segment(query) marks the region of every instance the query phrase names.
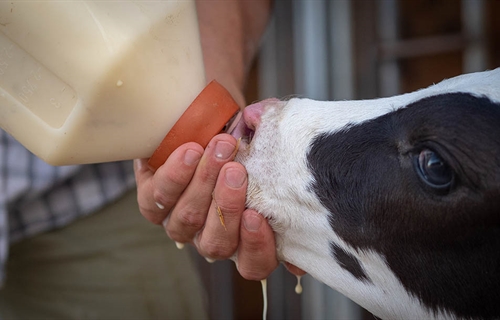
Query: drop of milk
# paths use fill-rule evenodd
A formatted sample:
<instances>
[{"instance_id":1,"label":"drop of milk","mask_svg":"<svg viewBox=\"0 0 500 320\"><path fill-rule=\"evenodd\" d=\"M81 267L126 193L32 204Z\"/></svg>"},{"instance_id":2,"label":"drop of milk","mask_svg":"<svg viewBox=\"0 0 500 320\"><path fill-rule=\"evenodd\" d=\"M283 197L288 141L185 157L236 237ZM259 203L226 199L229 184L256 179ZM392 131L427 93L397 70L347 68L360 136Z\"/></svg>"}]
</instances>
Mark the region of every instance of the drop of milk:
<instances>
[{"instance_id":1,"label":"drop of milk","mask_svg":"<svg viewBox=\"0 0 500 320\"><path fill-rule=\"evenodd\" d=\"M177 248L180 250L184 248L184 244L176 241L175 243Z\"/></svg>"},{"instance_id":2,"label":"drop of milk","mask_svg":"<svg viewBox=\"0 0 500 320\"><path fill-rule=\"evenodd\" d=\"M116 84L117 87L121 87L123 85L123 81L122 80L118 80Z\"/></svg>"},{"instance_id":3,"label":"drop of milk","mask_svg":"<svg viewBox=\"0 0 500 320\"><path fill-rule=\"evenodd\" d=\"M263 297L263 311L262 320L266 320L267 314L268 305L267 290L267 279L262 279L261 282ZM296 275L297 279L297 284L295 288L295 292L298 294L301 294L303 289L301 284L301 280L302 276Z\"/></svg>"},{"instance_id":4,"label":"drop of milk","mask_svg":"<svg viewBox=\"0 0 500 320\"><path fill-rule=\"evenodd\" d=\"M155 202L156 206L161 210L165 209L164 205L161 204L157 202Z\"/></svg>"},{"instance_id":5,"label":"drop of milk","mask_svg":"<svg viewBox=\"0 0 500 320\"><path fill-rule=\"evenodd\" d=\"M302 276L297 275L296 278L297 276L297 285L295 287L295 291L297 294L301 294L302 293L302 289L301 280Z\"/></svg>"}]
</instances>

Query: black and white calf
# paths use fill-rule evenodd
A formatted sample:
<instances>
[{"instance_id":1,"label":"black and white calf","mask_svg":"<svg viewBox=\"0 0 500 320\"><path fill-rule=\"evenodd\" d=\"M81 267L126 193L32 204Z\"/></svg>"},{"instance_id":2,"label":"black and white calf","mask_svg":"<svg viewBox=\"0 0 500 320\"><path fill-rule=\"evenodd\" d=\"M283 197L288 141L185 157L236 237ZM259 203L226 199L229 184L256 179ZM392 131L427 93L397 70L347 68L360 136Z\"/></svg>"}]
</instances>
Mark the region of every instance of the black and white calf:
<instances>
[{"instance_id":1,"label":"black and white calf","mask_svg":"<svg viewBox=\"0 0 500 320\"><path fill-rule=\"evenodd\" d=\"M353 300L377 316L387 319L461 318L500 318L500 68L492 71L463 75L415 92L394 97L371 100L322 102L305 99L267 100L248 107L233 135L249 137L241 147L236 159L246 166L249 176L247 204L269 218L276 233L279 258L295 265Z\"/></svg>"}]
</instances>

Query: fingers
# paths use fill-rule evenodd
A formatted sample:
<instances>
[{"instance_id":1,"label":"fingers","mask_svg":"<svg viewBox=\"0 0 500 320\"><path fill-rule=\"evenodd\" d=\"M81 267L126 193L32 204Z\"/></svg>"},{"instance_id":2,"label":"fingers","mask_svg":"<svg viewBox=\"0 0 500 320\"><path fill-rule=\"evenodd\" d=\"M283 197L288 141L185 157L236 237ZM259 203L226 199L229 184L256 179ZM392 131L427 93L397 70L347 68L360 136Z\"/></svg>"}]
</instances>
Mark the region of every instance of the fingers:
<instances>
[{"instance_id":1,"label":"fingers","mask_svg":"<svg viewBox=\"0 0 500 320\"><path fill-rule=\"evenodd\" d=\"M154 223L161 224L175 204L184 190L191 180L204 151L202 147L195 143L187 143L176 149L163 165L154 173L148 168L146 159L138 159L134 161L134 166L138 192L138 202L140 211L145 218Z\"/></svg>"},{"instance_id":2,"label":"fingers","mask_svg":"<svg viewBox=\"0 0 500 320\"><path fill-rule=\"evenodd\" d=\"M213 138L205 150L197 143L188 143L176 149L163 165L154 174L147 166L147 160L143 159L135 160L134 165L137 183L139 208L144 217L155 224L163 224L169 237L179 243L194 243L201 255L212 259L228 259L238 250L238 271L245 279L260 280L265 278L279 265L276 258L274 234L266 219L253 210L244 210L247 184L247 172L241 164L233 162L237 141L228 134L220 134Z\"/></svg>"},{"instance_id":3,"label":"fingers","mask_svg":"<svg viewBox=\"0 0 500 320\"><path fill-rule=\"evenodd\" d=\"M205 150L203 155L189 184L182 193L173 209L165 226L166 231L170 238L181 243L193 241L194 237L205 225L205 221L210 211L212 217L218 219L215 213L215 207L212 203L212 195L222 167L227 163L233 160L237 142L233 137L227 134L221 134L214 137ZM236 200L245 203L241 198L246 192L246 185L232 190L225 182L222 186L222 192L215 193L217 197L221 197L222 204L230 210L234 208ZM226 202L225 190L232 194L236 193L241 196ZM229 174L225 172L221 176ZM245 175L246 180L246 170Z\"/></svg>"},{"instance_id":4,"label":"fingers","mask_svg":"<svg viewBox=\"0 0 500 320\"><path fill-rule=\"evenodd\" d=\"M238 250L237 267L240 274L247 280L261 280L268 277L278 265L278 261L276 255L276 250L274 234L272 229L265 218L254 210L248 209L243 212L242 221L240 232L240 244Z\"/></svg>"},{"instance_id":5,"label":"fingers","mask_svg":"<svg viewBox=\"0 0 500 320\"><path fill-rule=\"evenodd\" d=\"M245 200L247 184L247 173L243 166L238 163L232 162L224 165L217 180L217 182L214 192L214 200L212 200L209 212L203 230L197 235L196 242L199 253L204 256L213 259L226 259L232 256L238 247L241 217L241 215L245 208Z\"/></svg>"}]
</instances>

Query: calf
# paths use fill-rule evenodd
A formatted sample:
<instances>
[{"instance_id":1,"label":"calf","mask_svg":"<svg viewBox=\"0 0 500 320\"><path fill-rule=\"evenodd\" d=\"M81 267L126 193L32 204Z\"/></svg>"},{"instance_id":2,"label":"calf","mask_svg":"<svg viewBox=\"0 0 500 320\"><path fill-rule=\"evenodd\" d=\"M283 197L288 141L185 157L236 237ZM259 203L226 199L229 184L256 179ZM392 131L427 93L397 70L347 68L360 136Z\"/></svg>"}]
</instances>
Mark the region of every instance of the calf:
<instances>
[{"instance_id":1,"label":"calf","mask_svg":"<svg viewBox=\"0 0 500 320\"><path fill-rule=\"evenodd\" d=\"M415 92L382 99L355 101L317 101L296 98L286 101L271 99L248 106L233 135L243 138L236 160L245 165L249 178L247 205L267 217L275 231L279 258L304 270L320 281L337 290L379 317L389 319L457 318L486 319L500 318L500 68L491 71L463 75Z\"/></svg>"}]
</instances>

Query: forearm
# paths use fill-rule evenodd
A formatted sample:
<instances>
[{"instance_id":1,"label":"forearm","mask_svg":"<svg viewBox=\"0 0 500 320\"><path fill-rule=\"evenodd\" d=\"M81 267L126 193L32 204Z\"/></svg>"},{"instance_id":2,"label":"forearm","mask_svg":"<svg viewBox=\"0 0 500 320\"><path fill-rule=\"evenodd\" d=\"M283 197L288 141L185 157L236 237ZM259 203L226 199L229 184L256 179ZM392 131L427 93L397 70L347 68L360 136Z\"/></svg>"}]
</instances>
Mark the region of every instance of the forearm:
<instances>
[{"instance_id":1,"label":"forearm","mask_svg":"<svg viewBox=\"0 0 500 320\"><path fill-rule=\"evenodd\" d=\"M216 79L229 90L240 106L245 106L243 92L246 82L247 74L258 48L261 37L265 29L271 13L271 0L197 0L198 17L200 25L200 32L207 80Z\"/></svg>"}]
</instances>

